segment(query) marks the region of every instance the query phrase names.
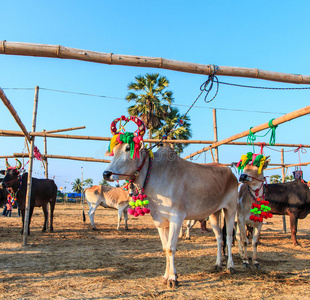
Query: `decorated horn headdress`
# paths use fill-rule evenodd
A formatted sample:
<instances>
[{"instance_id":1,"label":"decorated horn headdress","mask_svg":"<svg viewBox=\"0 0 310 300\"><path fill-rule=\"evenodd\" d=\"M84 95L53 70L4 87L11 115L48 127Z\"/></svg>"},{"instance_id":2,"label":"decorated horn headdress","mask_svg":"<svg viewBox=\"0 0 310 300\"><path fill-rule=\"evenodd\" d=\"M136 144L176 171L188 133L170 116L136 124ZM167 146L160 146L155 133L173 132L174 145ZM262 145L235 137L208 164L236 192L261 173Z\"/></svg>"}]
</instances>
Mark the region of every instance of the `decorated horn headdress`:
<instances>
[{"instance_id":1,"label":"decorated horn headdress","mask_svg":"<svg viewBox=\"0 0 310 300\"><path fill-rule=\"evenodd\" d=\"M139 150L142 145L143 147L143 137L145 133L145 126L142 120L137 117L133 116L126 118L125 116L121 116L121 117L114 120L111 124L110 128L113 135L109 147L108 151L110 152L110 156L114 156L113 151L114 147L118 144L124 143L128 143L130 146L130 152L131 158L139 157ZM138 128L134 133L126 132L124 128L129 121L133 121L138 127ZM125 121L125 124L122 126L120 123L120 128L118 131L116 125L119 121Z\"/></svg>"},{"instance_id":2,"label":"decorated horn headdress","mask_svg":"<svg viewBox=\"0 0 310 300\"><path fill-rule=\"evenodd\" d=\"M257 166L258 168L258 174L260 174L261 173L267 157L261 154L255 154L251 152L249 152L245 155L242 155L240 160L237 165L238 171L241 172L242 172L246 165L251 164L249 165Z\"/></svg>"},{"instance_id":3,"label":"decorated horn headdress","mask_svg":"<svg viewBox=\"0 0 310 300\"><path fill-rule=\"evenodd\" d=\"M16 166L15 167L11 167L9 163L8 164L8 160L7 158L5 159L6 163L6 168L8 169L12 169L16 168L14 169L20 170L22 165L22 164L19 160L15 158L16 164Z\"/></svg>"}]
</instances>

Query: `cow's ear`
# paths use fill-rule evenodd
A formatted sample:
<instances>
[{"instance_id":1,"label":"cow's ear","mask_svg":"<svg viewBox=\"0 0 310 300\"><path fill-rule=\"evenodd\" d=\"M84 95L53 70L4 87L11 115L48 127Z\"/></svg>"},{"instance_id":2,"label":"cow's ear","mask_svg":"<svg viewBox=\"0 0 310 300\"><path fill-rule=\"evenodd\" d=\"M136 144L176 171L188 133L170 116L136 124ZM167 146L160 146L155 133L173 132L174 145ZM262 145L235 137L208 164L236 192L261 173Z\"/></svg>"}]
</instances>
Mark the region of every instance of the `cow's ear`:
<instances>
[{"instance_id":1,"label":"cow's ear","mask_svg":"<svg viewBox=\"0 0 310 300\"><path fill-rule=\"evenodd\" d=\"M0 170L0 174L3 175L5 175L6 170Z\"/></svg>"},{"instance_id":2,"label":"cow's ear","mask_svg":"<svg viewBox=\"0 0 310 300\"><path fill-rule=\"evenodd\" d=\"M271 160L269 159L267 159L264 164L263 169L266 169L268 166Z\"/></svg>"},{"instance_id":3,"label":"cow's ear","mask_svg":"<svg viewBox=\"0 0 310 300\"><path fill-rule=\"evenodd\" d=\"M105 157L110 156L112 154L108 151L105 152Z\"/></svg>"}]
</instances>

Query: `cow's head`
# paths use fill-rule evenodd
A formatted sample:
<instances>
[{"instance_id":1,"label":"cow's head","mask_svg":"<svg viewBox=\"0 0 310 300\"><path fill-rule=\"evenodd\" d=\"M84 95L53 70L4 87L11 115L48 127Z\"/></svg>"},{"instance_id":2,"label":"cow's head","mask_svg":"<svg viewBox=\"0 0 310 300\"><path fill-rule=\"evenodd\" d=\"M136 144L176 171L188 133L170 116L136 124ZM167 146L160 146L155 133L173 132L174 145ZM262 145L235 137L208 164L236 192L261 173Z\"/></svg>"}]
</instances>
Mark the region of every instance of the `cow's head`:
<instances>
[{"instance_id":1,"label":"cow's head","mask_svg":"<svg viewBox=\"0 0 310 300\"><path fill-rule=\"evenodd\" d=\"M131 179L136 176L136 173L143 161L143 159L140 154L144 147L143 138L145 131L145 127L143 123L139 118L135 117L127 118L123 116L117 119L112 122L111 127L111 131L114 135L111 140L109 148L105 155L113 156L111 162L103 173L104 179L108 181L123 180L127 180ZM123 120L127 122L132 121L136 123L139 129L134 133L125 132L121 132L116 130L116 124L119 120Z\"/></svg>"},{"instance_id":2,"label":"cow's head","mask_svg":"<svg viewBox=\"0 0 310 300\"><path fill-rule=\"evenodd\" d=\"M16 161L16 165L15 167L11 167L9 164L7 158L6 161L6 170L2 170L1 169L0 174L5 175L2 181L2 186L6 188L13 187L17 186L19 183L19 179L21 166L21 162L17 159L15 159Z\"/></svg>"},{"instance_id":3,"label":"cow's head","mask_svg":"<svg viewBox=\"0 0 310 300\"><path fill-rule=\"evenodd\" d=\"M253 154L252 152L248 152L246 155L242 155L241 159L237 165L238 169L238 170L242 172L240 176L239 181L243 183L249 183L255 181L264 181L264 178L263 171L268 165L270 161L269 156L267 157L263 155L259 154Z\"/></svg>"}]
</instances>

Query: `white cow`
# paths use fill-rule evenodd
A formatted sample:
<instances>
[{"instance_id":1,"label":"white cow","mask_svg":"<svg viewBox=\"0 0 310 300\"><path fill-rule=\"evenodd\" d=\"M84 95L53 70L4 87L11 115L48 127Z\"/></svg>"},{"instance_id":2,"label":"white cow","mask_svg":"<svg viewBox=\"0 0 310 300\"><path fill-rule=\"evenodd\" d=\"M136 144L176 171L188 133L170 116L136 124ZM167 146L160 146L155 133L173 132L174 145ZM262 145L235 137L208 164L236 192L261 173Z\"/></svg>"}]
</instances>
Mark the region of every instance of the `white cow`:
<instances>
[{"instance_id":1,"label":"white cow","mask_svg":"<svg viewBox=\"0 0 310 300\"><path fill-rule=\"evenodd\" d=\"M97 229L95 225L94 218L94 214L96 209L100 205L106 208L113 208L118 210L118 224L117 229L120 230L120 223L122 218L122 214L124 214L125 229L128 229L127 223L128 217L127 210L129 206L129 193L123 189L119 187L119 188L108 186L96 185L85 190L85 197L89 206L88 214L90 219L91 225L93 229Z\"/></svg>"},{"instance_id":2,"label":"white cow","mask_svg":"<svg viewBox=\"0 0 310 300\"><path fill-rule=\"evenodd\" d=\"M248 240L245 226L250 225L253 229L253 236L252 240L253 252L252 261L255 268L259 269L259 264L257 260L257 248L259 235L263 224L263 222L256 221L250 220L252 204L254 203L257 204L263 199L264 191L264 180L263 169L267 168L270 160L266 160L266 157L264 157L260 168L257 166L253 165L252 160L245 166L239 180L243 183L240 187L239 192L237 211L237 223L238 225L236 238L237 238L239 250L241 256L243 260L243 267L249 268L249 262L247 250Z\"/></svg>"},{"instance_id":3,"label":"white cow","mask_svg":"<svg viewBox=\"0 0 310 300\"><path fill-rule=\"evenodd\" d=\"M117 144L113 149L114 156L103 174L105 180L114 181L114 180L133 179L140 189L145 185L148 172L149 178L145 190L149 200L148 207L151 211L151 215L158 230L166 256L166 270L164 276L164 282L173 287L178 284L174 260L179 233L184 220L202 220L209 216L211 224L217 240L218 249L216 263L216 268L220 269L222 265L222 238L220 232L219 221L220 211L224 210L227 227L228 260L227 268L234 273L234 267L231 250L232 240L232 235L237 204L238 183L237 179L229 168L222 168L211 166L204 166L181 159L170 147L162 147L155 153L151 168L149 168L151 161L147 149L139 148L139 157L131 158L130 152L131 148L129 144L123 142Z\"/></svg>"}]
</instances>

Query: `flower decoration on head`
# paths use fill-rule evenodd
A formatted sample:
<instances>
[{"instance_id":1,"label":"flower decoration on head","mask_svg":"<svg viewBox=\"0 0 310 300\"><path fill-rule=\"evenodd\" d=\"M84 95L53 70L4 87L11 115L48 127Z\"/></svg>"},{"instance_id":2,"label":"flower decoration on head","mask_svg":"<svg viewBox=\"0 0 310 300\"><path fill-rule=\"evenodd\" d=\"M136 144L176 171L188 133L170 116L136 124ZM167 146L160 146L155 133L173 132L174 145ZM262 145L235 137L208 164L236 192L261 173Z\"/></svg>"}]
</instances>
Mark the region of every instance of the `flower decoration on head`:
<instances>
[{"instance_id":1,"label":"flower decoration on head","mask_svg":"<svg viewBox=\"0 0 310 300\"><path fill-rule=\"evenodd\" d=\"M246 155L242 155L240 160L237 165L238 171L239 173L242 172L246 165L251 164L249 165L257 166L258 168L258 174L260 174L261 173L266 160L266 158L264 155L260 154L253 154L252 152L248 152Z\"/></svg>"},{"instance_id":2,"label":"flower decoration on head","mask_svg":"<svg viewBox=\"0 0 310 300\"><path fill-rule=\"evenodd\" d=\"M141 157L139 155L140 148L143 144L143 137L145 133L145 126L143 122L137 117L133 116L126 118L125 116L121 116L121 117L114 120L111 124L110 128L113 135L108 150L110 152L110 156L114 155L113 151L114 147L118 144L127 143L130 145L130 155L132 159ZM138 128L134 133L126 132L124 127L129 121L133 121L138 127ZM121 129L117 130L116 125L120 121L125 121L125 124L122 126L120 123L120 128Z\"/></svg>"}]
</instances>

